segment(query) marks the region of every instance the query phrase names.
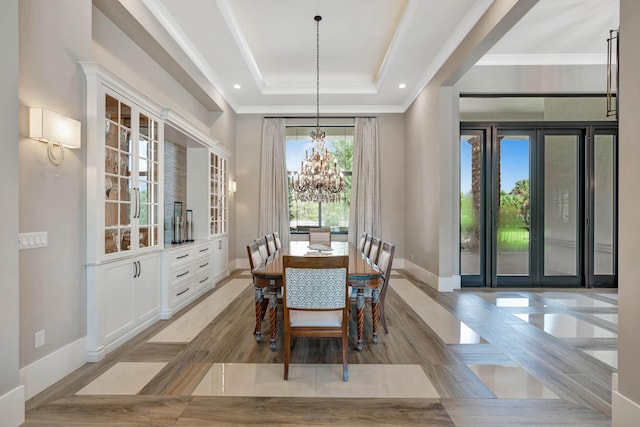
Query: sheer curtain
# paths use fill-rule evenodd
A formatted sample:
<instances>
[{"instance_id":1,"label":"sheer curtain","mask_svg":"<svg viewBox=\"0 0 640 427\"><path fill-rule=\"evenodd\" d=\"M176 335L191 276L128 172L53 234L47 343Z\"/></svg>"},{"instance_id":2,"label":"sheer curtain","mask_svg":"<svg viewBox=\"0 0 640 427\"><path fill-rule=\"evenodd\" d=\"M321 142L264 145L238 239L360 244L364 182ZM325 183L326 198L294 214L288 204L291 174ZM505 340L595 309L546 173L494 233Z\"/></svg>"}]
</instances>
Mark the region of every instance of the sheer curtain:
<instances>
[{"instance_id":1,"label":"sheer curtain","mask_svg":"<svg viewBox=\"0 0 640 427\"><path fill-rule=\"evenodd\" d=\"M380 210L379 158L378 139L378 127L376 118L362 118L356 117L355 122L352 180L349 223L349 241L357 245L361 232L367 232L376 236L380 236Z\"/></svg>"},{"instance_id":2,"label":"sheer curtain","mask_svg":"<svg viewBox=\"0 0 640 427\"><path fill-rule=\"evenodd\" d=\"M259 237L278 231L283 245L288 247L289 239L289 216L288 185L285 149L286 137L285 118L264 118L263 123L261 168L259 212Z\"/></svg>"}]
</instances>

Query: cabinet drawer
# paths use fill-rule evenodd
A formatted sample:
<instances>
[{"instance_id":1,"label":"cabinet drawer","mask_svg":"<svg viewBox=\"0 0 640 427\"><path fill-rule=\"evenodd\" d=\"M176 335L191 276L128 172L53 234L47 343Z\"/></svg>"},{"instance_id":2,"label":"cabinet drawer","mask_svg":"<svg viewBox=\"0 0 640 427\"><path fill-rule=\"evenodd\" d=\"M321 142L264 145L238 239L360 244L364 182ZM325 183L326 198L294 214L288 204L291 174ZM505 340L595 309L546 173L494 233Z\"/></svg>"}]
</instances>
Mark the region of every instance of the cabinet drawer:
<instances>
[{"instance_id":1,"label":"cabinet drawer","mask_svg":"<svg viewBox=\"0 0 640 427\"><path fill-rule=\"evenodd\" d=\"M206 286L210 283L211 283L213 278L212 272L213 271L210 270L206 271L201 273L203 274L200 274L194 279L192 283L193 283L195 289L199 289Z\"/></svg>"},{"instance_id":2,"label":"cabinet drawer","mask_svg":"<svg viewBox=\"0 0 640 427\"><path fill-rule=\"evenodd\" d=\"M194 248L194 255L196 258L203 257L211 256L211 255L213 251L212 242L207 242L207 243L199 245Z\"/></svg>"},{"instance_id":3,"label":"cabinet drawer","mask_svg":"<svg viewBox=\"0 0 640 427\"><path fill-rule=\"evenodd\" d=\"M192 248L185 248L178 250L172 251L168 251L166 257L167 255L167 262L169 269L173 269L173 268L185 263L188 263L194 259Z\"/></svg>"},{"instance_id":4,"label":"cabinet drawer","mask_svg":"<svg viewBox=\"0 0 640 427\"><path fill-rule=\"evenodd\" d=\"M173 288L183 281L187 281L193 276L194 272L194 268L193 264L187 264L174 268L169 271L168 278L169 288Z\"/></svg>"},{"instance_id":5,"label":"cabinet drawer","mask_svg":"<svg viewBox=\"0 0 640 427\"><path fill-rule=\"evenodd\" d=\"M169 298L171 303L172 303L179 299L186 298L192 293L193 289L193 285L191 282L187 282L179 286L174 288L170 290Z\"/></svg>"}]
</instances>

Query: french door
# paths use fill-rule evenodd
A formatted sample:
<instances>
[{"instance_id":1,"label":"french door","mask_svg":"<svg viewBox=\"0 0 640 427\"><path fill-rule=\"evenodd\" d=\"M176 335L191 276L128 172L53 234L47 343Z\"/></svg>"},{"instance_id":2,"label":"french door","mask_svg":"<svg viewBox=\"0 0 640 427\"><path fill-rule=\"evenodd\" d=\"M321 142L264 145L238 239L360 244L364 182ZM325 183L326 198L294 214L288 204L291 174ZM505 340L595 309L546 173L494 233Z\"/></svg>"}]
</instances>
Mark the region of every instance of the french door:
<instances>
[{"instance_id":1,"label":"french door","mask_svg":"<svg viewBox=\"0 0 640 427\"><path fill-rule=\"evenodd\" d=\"M463 286L509 287L514 286L615 286L616 186L616 128L608 124L524 126L477 126L465 123L460 130L460 270Z\"/></svg>"}]
</instances>

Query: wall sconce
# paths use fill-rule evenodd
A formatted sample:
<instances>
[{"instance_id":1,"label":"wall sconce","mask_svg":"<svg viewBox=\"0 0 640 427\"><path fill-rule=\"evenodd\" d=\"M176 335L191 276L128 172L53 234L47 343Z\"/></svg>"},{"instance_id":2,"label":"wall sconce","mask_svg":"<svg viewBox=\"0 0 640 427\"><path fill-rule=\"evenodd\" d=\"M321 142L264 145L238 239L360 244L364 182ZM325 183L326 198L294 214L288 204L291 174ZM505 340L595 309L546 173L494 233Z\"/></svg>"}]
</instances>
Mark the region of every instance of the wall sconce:
<instances>
[{"instance_id":1,"label":"wall sconce","mask_svg":"<svg viewBox=\"0 0 640 427\"><path fill-rule=\"evenodd\" d=\"M230 196L234 196L232 195L236 192L237 186L237 185L236 181L232 180L229 180L228 185L228 189Z\"/></svg>"},{"instance_id":2,"label":"wall sconce","mask_svg":"<svg viewBox=\"0 0 640 427\"><path fill-rule=\"evenodd\" d=\"M63 147L75 149L81 147L81 122L42 108L29 108L29 138L48 143L47 151L49 160L53 165L58 166L64 161L64 152ZM57 155L54 151L56 145L58 150Z\"/></svg>"}]
</instances>

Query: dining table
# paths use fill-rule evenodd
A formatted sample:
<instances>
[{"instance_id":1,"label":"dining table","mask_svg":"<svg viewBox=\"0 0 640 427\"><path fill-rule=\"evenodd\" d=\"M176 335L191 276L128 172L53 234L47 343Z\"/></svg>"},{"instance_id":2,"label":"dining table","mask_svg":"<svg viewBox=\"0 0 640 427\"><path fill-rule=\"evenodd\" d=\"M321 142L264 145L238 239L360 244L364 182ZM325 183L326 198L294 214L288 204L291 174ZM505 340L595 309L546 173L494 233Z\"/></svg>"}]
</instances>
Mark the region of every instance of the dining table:
<instances>
[{"instance_id":1,"label":"dining table","mask_svg":"<svg viewBox=\"0 0 640 427\"><path fill-rule=\"evenodd\" d=\"M283 246L273 254L263 263L252 270L252 274L255 291L255 309L256 323L254 332L257 343L262 341L261 326L267 310L269 315L270 337L270 346L272 351L276 351L278 293L283 284L283 255L302 256L316 256L349 255L348 281L350 286L357 290L356 297L356 313L357 333L356 350L362 351L364 323L365 293L366 288L371 288L372 316L372 342L377 343L377 337L379 306L379 294L378 285L383 272L374 264L352 243L340 241L334 241L323 243L317 243L306 241L291 241L288 246Z\"/></svg>"}]
</instances>

